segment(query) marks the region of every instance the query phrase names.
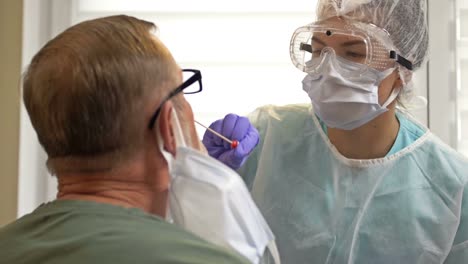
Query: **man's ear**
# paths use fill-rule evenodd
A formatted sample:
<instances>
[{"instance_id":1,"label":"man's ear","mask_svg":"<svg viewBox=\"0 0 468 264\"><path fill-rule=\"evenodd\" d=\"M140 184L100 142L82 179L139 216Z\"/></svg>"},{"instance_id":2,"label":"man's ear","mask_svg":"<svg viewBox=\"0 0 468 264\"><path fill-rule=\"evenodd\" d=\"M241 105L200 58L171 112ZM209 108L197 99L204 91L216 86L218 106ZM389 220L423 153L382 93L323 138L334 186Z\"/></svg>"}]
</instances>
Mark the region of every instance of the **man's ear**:
<instances>
[{"instance_id":1,"label":"man's ear","mask_svg":"<svg viewBox=\"0 0 468 264\"><path fill-rule=\"evenodd\" d=\"M164 147L164 149L170 153L174 156L175 156L176 152L176 141L173 130L173 126L171 122L173 105L171 101L168 101L162 105L159 115L160 115L158 119L159 125L158 130L159 128L160 132L163 141Z\"/></svg>"}]
</instances>

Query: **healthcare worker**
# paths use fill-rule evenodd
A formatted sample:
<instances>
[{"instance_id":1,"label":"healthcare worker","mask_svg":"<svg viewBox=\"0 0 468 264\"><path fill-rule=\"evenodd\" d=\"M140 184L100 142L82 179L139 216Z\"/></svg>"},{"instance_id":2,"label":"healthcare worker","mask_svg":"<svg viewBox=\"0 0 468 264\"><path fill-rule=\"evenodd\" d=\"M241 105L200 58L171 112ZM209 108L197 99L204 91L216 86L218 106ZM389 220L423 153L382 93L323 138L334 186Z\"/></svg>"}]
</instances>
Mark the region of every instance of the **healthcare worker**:
<instances>
[{"instance_id":1,"label":"healthcare worker","mask_svg":"<svg viewBox=\"0 0 468 264\"><path fill-rule=\"evenodd\" d=\"M293 64L307 74L302 83L303 89L311 99L311 105L267 106L260 108L249 116L252 126L246 118L231 114L213 123L211 128L240 142L238 149L231 149L206 131L203 141L210 154L234 168L238 167L257 203L276 236L283 263L468 263L468 161L407 114L396 109L397 105L410 99L412 74L424 61L428 47L426 0L322 0L318 2L317 22L298 28L293 34L290 51ZM256 146L257 129L260 136L260 143Z\"/></svg>"}]
</instances>

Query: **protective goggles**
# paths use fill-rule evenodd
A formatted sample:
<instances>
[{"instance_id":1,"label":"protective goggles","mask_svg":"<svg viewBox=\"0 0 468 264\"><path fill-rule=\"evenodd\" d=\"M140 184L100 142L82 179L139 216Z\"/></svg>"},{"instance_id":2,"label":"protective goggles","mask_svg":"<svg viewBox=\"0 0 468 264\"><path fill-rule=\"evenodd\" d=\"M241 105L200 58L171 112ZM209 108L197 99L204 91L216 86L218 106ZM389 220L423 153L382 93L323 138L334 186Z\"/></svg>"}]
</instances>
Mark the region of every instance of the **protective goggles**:
<instances>
[{"instance_id":1,"label":"protective goggles","mask_svg":"<svg viewBox=\"0 0 468 264\"><path fill-rule=\"evenodd\" d=\"M353 72L344 72L345 75L353 75L349 77L358 77L370 68L382 71L392 68L395 68L397 63L409 70L413 68L410 61L398 54L397 50L393 45L388 32L372 24L350 21L340 18L335 18L303 26L297 29L292 36L290 47L290 54L293 64L299 69L307 73L320 73L325 59L331 51L342 61L347 61L360 67L353 67Z\"/></svg>"}]
</instances>

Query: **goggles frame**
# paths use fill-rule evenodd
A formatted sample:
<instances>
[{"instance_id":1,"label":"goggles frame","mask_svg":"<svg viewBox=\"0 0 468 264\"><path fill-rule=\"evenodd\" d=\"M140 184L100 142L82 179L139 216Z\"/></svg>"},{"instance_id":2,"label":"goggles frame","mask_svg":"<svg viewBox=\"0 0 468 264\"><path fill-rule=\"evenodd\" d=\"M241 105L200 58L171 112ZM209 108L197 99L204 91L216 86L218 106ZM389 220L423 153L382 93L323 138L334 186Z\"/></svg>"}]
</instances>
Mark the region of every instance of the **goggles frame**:
<instances>
[{"instance_id":1,"label":"goggles frame","mask_svg":"<svg viewBox=\"0 0 468 264\"><path fill-rule=\"evenodd\" d=\"M313 53L313 46L307 42L313 41L314 33L320 33L329 37L336 35L350 36L362 40L366 46L366 56L365 60L362 64L372 68L384 70L392 67L387 67L386 65L393 62L398 64L411 71L413 70L413 65L411 61L399 54L398 50L394 46L389 33L373 24L369 23L365 23L347 20L340 18L341 23L340 27L335 26L331 23L324 21L313 23L300 27L294 31L290 44L290 55L292 63L300 70L307 73L314 73L317 71L316 64L312 64L305 62L305 52ZM379 56L375 55L380 52ZM332 48L328 46L324 48Z\"/></svg>"}]
</instances>

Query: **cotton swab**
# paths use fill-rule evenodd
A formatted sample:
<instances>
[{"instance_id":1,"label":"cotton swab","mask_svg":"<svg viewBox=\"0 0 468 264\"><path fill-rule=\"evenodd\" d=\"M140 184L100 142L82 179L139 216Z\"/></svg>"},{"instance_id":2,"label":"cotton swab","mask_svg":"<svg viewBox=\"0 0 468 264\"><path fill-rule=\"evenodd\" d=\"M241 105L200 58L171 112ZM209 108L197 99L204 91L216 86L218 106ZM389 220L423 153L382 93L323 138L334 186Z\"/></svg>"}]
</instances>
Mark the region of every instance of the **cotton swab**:
<instances>
[{"instance_id":1,"label":"cotton swab","mask_svg":"<svg viewBox=\"0 0 468 264\"><path fill-rule=\"evenodd\" d=\"M212 133L229 143L230 143L231 147L232 148L236 148L239 144L240 143L236 140L231 140L222 135L214 130L206 126L195 120L194 120L197 124L203 127Z\"/></svg>"}]
</instances>

